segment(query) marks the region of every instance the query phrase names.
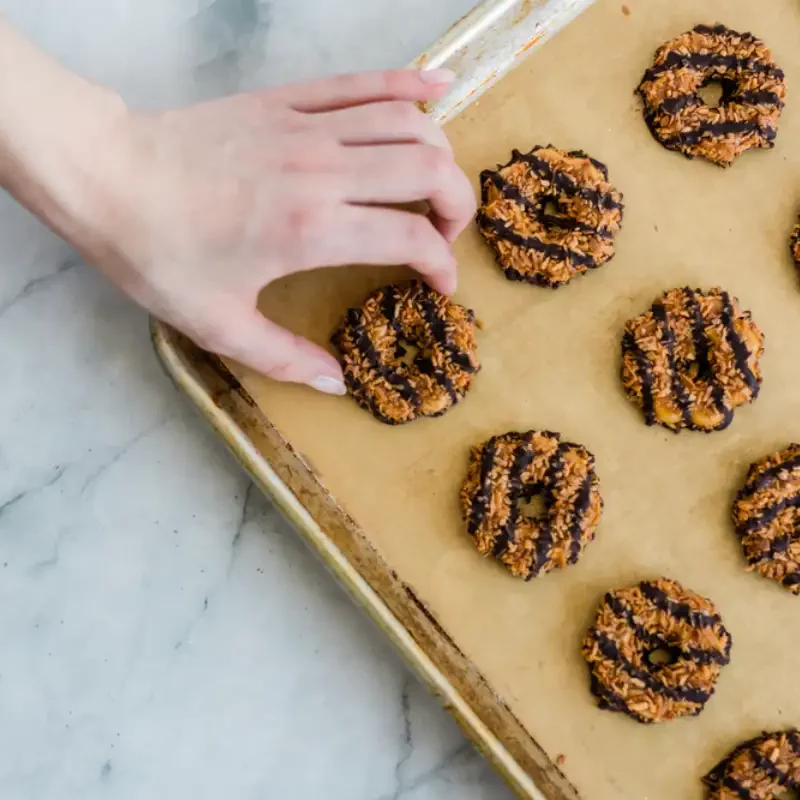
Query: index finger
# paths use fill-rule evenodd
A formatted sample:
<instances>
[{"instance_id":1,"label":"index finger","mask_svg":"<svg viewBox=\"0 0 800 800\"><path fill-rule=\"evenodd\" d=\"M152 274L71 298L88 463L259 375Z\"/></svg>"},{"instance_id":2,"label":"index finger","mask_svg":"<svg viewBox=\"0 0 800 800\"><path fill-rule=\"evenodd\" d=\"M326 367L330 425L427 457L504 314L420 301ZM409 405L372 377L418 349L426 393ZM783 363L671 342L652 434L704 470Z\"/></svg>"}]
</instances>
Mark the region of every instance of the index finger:
<instances>
[{"instance_id":1,"label":"index finger","mask_svg":"<svg viewBox=\"0 0 800 800\"><path fill-rule=\"evenodd\" d=\"M446 69L425 70L396 70L369 72L345 75L283 87L281 91L290 107L297 111L308 113L325 112L369 103L395 100L416 101L420 102L440 97L455 78L455 73Z\"/></svg>"}]
</instances>

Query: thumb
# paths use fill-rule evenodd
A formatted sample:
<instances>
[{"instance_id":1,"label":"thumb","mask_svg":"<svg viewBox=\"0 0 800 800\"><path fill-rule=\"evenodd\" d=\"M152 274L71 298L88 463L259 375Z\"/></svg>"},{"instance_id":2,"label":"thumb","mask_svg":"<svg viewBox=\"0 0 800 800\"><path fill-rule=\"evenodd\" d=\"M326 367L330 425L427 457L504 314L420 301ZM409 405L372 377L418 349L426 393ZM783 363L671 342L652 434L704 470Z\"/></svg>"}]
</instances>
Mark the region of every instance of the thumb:
<instances>
[{"instance_id":1,"label":"thumb","mask_svg":"<svg viewBox=\"0 0 800 800\"><path fill-rule=\"evenodd\" d=\"M226 323L224 341L212 348L276 381L306 384L315 389L328 394L344 395L346 391L341 368L336 359L324 349L270 321L255 309L241 309Z\"/></svg>"}]
</instances>

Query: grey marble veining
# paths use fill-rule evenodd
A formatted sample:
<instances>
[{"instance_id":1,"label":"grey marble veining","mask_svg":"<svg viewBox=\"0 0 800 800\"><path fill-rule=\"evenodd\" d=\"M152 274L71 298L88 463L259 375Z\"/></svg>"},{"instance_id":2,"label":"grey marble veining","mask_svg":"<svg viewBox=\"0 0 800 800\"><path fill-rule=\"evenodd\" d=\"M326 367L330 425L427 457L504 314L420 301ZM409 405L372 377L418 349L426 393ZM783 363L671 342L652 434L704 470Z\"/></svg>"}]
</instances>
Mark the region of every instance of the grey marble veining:
<instances>
[{"instance_id":1,"label":"grey marble veining","mask_svg":"<svg viewBox=\"0 0 800 800\"><path fill-rule=\"evenodd\" d=\"M325 798L329 800L417 800L506 798L509 794L448 719L245 477L162 375L150 348L145 317L9 199L0 197L0 590L0 796L5 800L184 798ZM0 0L0 10L49 51L86 75L117 87L137 106L155 107L340 71L405 64L473 0L271 0Z\"/></svg>"}]
</instances>

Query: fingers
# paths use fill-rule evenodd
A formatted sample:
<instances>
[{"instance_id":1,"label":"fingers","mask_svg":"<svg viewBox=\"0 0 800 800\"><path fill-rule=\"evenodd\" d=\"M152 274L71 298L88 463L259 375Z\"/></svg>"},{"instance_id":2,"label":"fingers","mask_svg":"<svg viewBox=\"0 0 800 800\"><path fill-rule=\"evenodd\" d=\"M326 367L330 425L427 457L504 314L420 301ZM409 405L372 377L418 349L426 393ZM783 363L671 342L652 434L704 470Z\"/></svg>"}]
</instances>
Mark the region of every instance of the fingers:
<instances>
[{"instance_id":1,"label":"fingers","mask_svg":"<svg viewBox=\"0 0 800 800\"><path fill-rule=\"evenodd\" d=\"M243 306L223 312L219 323L215 325L206 323L200 336L195 337L201 346L237 361L266 376L279 381L306 384L327 394L342 395L346 393L341 367L335 358L322 348L278 326L267 319L254 308Z\"/></svg>"},{"instance_id":2,"label":"fingers","mask_svg":"<svg viewBox=\"0 0 800 800\"><path fill-rule=\"evenodd\" d=\"M448 295L455 292L457 280L455 259L449 245L429 219L421 214L385 208L362 206L344 206L337 217L335 229L323 236L324 255L321 251L314 260L314 266L336 266L345 264L394 265L407 264L417 271L433 289Z\"/></svg>"},{"instance_id":3,"label":"fingers","mask_svg":"<svg viewBox=\"0 0 800 800\"><path fill-rule=\"evenodd\" d=\"M348 149L344 156L348 171L344 191L346 200L356 203L403 203L421 200L429 201L435 227L448 242L454 241L475 214L476 202L471 183L453 159L451 153L438 147L404 144L375 147Z\"/></svg>"},{"instance_id":4,"label":"fingers","mask_svg":"<svg viewBox=\"0 0 800 800\"><path fill-rule=\"evenodd\" d=\"M348 146L384 144L401 142L427 144L451 152L451 147L449 141L443 131L435 122L412 103L404 101L385 101L314 115L311 119L341 143Z\"/></svg>"},{"instance_id":5,"label":"fingers","mask_svg":"<svg viewBox=\"0 0 800 800\"><path fill-rule=\"evenodd\" d=\"M390 100L425 101L441 96L456 76L449 70L434 69L426 71L408 70L380 71L346 75L285 87L280 90L289 106L298 111L309 113L325 112L364 104Z\"/></svg>"}]
</instances>

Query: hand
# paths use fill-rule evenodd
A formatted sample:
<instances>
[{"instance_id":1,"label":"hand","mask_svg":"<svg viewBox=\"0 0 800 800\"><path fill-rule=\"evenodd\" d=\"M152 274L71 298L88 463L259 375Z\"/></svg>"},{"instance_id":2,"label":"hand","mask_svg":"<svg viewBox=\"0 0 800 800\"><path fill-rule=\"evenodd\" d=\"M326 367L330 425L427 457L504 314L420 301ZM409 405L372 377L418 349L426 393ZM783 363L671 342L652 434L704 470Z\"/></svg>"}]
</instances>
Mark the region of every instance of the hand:
<instances>
[{"instance_id":1,"label":"hand","mask_svg":"<svg viewBox=\"0 0 800 800\"><path fill-rule=\"evenodd\" d=\"M327 351L266 320L256 309L257 294L269 282L297 271L353 263L412 266L437 290L450 294L456 287L456 266L450 245L475 212L472 186L456 164L444 132L413 104L440 96L452 76L439 70L430 72L398 71L348 76L234 96L188 108L156 114L137 114L122 110L105 116L104 135L88 139L81 174L91 174L89 199L70 209L67 191L65 220L55 227L138 303L206 347L278 380L305 383L328 393L345 393L340 366ZM431 210L429 217L385 206L427 199Z\"/></svg>"}]
</instances>

